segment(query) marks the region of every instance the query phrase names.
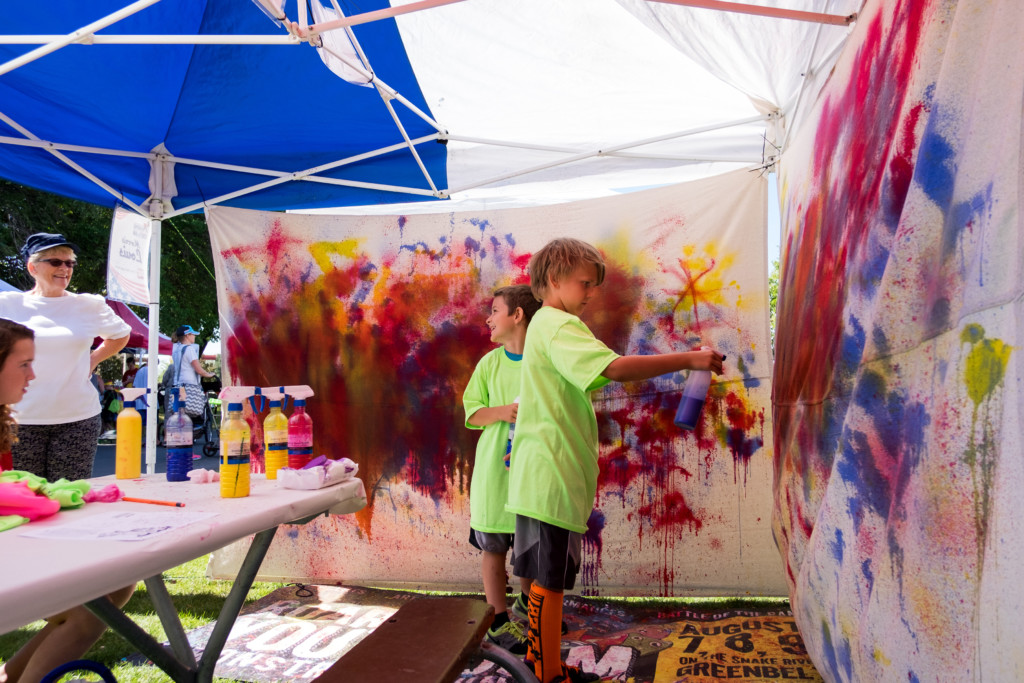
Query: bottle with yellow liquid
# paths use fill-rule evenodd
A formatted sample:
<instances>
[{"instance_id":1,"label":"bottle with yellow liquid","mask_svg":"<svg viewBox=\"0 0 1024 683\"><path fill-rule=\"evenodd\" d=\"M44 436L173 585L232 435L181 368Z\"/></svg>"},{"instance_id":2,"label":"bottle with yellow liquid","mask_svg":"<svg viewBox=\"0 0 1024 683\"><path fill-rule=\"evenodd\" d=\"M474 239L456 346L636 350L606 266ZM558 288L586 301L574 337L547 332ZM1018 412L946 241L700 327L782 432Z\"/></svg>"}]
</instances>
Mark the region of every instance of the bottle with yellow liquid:
<instances>
[{"instance_id":1,"label":"bottle with yellow liquid","mask_svg":"<svg viewBox=\"0 0 1024 683\"><path fill-rule=\"evenodd\" d=\"M142 421L140 413L134 408L134 400L145 393L146 389L138 389L126 389L122 391L124 405L116 421L115 473L116 479L132 479L141 477L141 445Z\"/></svg>"},{"instance_id":2,"label":"bottle with yellow liquid","mask_svg":"<svg viewBox=\"0 0 1024 683\"><path fill-rule=\"evenodd\" d=\"M228 498L247 497L250 492L250 428L242 416L242 403L228 403L227 414L221 426L220 437L221 455L220 474L221 496Z\"/></svg>"},{"instance_id":3,"label":"bottle with yellow liquid","mask_svg":"<svg viewBox=\"0 0 1024 683\"><path fill-rule=\"evenodd\" d=\"M278 400L271 400L269 404L270 411L263 423L263 429L265 448L265 454L266 476L268 480L276 479L278 469L288 466L288 418L282 411L282 402Z\"/></svg>"}]
</instances>

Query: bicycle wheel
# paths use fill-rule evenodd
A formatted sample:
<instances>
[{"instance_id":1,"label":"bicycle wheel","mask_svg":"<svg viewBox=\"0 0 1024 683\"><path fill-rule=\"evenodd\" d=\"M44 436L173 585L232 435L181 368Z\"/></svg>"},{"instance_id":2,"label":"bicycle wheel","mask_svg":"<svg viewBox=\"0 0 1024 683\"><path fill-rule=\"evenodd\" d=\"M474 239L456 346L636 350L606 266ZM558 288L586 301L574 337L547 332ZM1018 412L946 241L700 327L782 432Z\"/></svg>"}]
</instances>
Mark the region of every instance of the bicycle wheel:
<instances>
[{"instance_id":1,"label":"bicycle wheel","mask_svg":"<svg viewBox=\"0 0 1024 683\"><path fill-rule=\"evenodd\" d=\"M205 456L210 457L216 455L219 449L219 431L217 426L215 417L209 403L206 404L204 418L203 433L204 439L203 452Z\"/></svg>"}]
</instances>

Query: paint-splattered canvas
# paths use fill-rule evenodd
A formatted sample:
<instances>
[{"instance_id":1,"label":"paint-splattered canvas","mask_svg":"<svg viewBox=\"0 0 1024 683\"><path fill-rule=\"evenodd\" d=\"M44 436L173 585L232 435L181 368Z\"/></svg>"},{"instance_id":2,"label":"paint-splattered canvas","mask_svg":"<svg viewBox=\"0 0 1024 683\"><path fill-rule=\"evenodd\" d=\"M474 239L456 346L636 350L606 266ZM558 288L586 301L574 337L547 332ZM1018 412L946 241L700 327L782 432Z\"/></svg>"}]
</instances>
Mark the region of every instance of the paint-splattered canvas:
<instances>
[{"instance_id":1,"label":"paint-splattered canvas","mask_svg":"<svg viewBox=\"0 0 1024 683\"><path fill-rule=\"evenodd\" d=\"M776 503L774 527L785 559L795 617L819 672L829 681L1007 681L1024 679L1024 596L1018 580L1024 557L1024 464L1021 457L1022 343L1021 121L1024 98L1024 52L1014 47L1024 29L1024 5L1008 0L869 1L807 127L783 157L782 182L784 242L773 397L776 433Z\"/></svg>"},{"instance_id":2,"label":"paint-splattered canvas","mask_svg":"<svg viewBox=\"0 0 1024 683\"><path fill-rule=\"evenodd\" d=\"M778 594L786 589L781 564L771 536L770 371L765 253L766 181L756 172L741 171L702 181L578 203L467 214L391 216L337 216L280 214L216 208L207 213L215 252L227 374L233 384L265 386L308 383L317 393L308 403L315 425L315 452L355 459L372 502L354 518L331 518L279 535L263 567L263 575L375 585L480 587L480 557L468 543L470 483L477 433L466 428L461 395L477 361L492 348L485 322L495 287L527 281L529 256L554 236L576 236L598 246L607 260L607 277L583 318L596 336L620 353L652 353L711 345L729 355L728 369L712 386L702 420L694 432L679 430L672 421L685 375L605 388L592 396L599 421L601 474L585 544L579 588L589 594L631 592L663 595L698 593ZM230 549L219 554L213 565L240 561ZM260 470L262 453L256 451L253 468ZM258 418L250 416L258 442Z\"/></svg>"}]
</instances>

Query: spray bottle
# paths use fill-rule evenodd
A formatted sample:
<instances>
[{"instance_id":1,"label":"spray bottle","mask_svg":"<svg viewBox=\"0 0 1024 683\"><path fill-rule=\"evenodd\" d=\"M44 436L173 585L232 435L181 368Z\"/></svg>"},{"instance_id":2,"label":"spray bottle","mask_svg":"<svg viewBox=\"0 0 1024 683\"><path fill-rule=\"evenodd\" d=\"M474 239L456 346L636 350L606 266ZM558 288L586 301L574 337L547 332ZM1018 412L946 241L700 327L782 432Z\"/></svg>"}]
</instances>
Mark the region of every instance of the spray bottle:
<instances>
[{"instance_id":1,"label":"spray bottle","mask_svg":"<svg viewBox=\"0 0 1024 683\"><path fill-rule=\"evenodd\" d=\"M284 387L274 389L268 388L262 388L262 394L269 399L270 412L263 422L266 474L268 480L277 479L277 471L281 468L288 466L288 419L282 411L289 399Z\"/></svg>"},{"instance_id":2,"label":"spray bottle","mask_svg":"<svg viewBox=\"0 0 1024 683\"><path fill-rule=\"evenodd\" d=\"M142 421L141 416L135 408L135 399L149 392L147 388L130 388L121 390L123 405L116 422L115 475L117 479L133 479L141 476L141 441Z\"/></svg>"},{"instance_id":3,"label":"spray bottle","mask_svg":"<svg viewBox=\"0 0 1024 683\"><path fill-rule=\"evenodd\" d=\"M515 422L509 422L508 436L504 458L504 464L507 471L510 467L510 458L515 428ZM517 396L512 403L518 404L521 398Z\"/></svg>"},{"instance_id":4,"label":"spray bottle","mask_svg":"<svg viewBox=\"0 0 1024 683\"><path fill-rule=\"evenodd\" d=\"M192 421L185 412L181 394L187 390L182 387L176 387L169 390L172 394L171 414L165 419L165 440L167 449L166 458L166 477L168 481L185 481L189 480L188 473L192 470L193 448L193 426Z\"/></svg>"},{"instance_id":5,"label":"spray bottle","mask_svg":"<svg viewBox=\"0 0 1024 683\"><path fill-rule=\"evenodd\" d=\"M218 396L227 403L227 414L221 425L220 434L220 472L221 496L227 498L247 497L250 492L250 429L242 414L243 401L256 393L256 387L248 386L224 387Z\"/></svg>"},{"instance_id":6,"label":"spray bottle","mask_svg":"<svg viewBox=\"0 0 1024 683\"><path fill-rule=\"evenodd\" d=\"M279 388L281 392L293 397L294 411L288 419L288 449L288 466L293 469L301 469L313 458L313 424L312 419L306 411L306 399L314 395L313 390L307 385L291 385Z\"/></svg>"},{"instance_id":7,"label":"spray bottle","mask_svg":"<svg viewBox=\"0 0 1024 683\"><path fill-rule=\"evenodd\" d=\"M699 422L701 414L711 382L711 372L706 370L691 370L684 385L682 395L674 420L675 424L684 429L693 430ZM700 350L710 350L710 347L704 346Z\"/></svg>"}]
</instances>

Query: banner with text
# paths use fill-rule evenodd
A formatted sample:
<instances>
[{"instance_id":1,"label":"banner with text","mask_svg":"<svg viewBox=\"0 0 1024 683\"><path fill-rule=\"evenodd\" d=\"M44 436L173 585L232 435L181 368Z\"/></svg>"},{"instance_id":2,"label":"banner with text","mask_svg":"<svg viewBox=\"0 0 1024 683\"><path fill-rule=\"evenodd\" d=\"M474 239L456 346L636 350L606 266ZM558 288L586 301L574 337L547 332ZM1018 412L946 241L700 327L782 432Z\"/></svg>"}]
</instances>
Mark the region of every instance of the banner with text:
<instances>
[{"instance_id":1,"label":"banner with text","mask_svg":"<svg viewBox=\"0 0 1024 683\"><path fill-rule=\"evenodd\" d=\"M107 298L127 303L148 306L150 302L149 256L151 235L151 219L130 211L118 205L114 210L109 243L107 282Z\"/></svg>"}]
</instances>

